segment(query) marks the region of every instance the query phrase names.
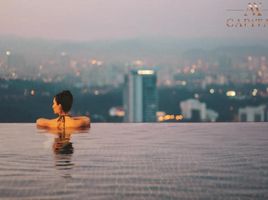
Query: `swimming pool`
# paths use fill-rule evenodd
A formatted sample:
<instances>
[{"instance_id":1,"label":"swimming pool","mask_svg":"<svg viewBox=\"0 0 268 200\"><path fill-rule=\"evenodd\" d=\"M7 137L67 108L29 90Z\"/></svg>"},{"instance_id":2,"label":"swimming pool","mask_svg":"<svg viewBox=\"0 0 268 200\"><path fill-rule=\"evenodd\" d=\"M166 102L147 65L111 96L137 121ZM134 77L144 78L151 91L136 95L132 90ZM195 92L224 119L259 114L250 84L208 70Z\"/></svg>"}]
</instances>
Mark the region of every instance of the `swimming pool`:
<instances>
[{"instance_id":1,"label":"swimming pool","mask_svg":"<svg viewBox=\"0 0 268 200\"><path fill-rule=\"evenodd\" d=\"M92 125L91 129L64 135L36 129L35 124L0 124L0 199L50 199L150 199L154 200L162 199L268 199L268 123L203 123L123 124L115 124L101 123Z\"/></svg>"}]
</instances>

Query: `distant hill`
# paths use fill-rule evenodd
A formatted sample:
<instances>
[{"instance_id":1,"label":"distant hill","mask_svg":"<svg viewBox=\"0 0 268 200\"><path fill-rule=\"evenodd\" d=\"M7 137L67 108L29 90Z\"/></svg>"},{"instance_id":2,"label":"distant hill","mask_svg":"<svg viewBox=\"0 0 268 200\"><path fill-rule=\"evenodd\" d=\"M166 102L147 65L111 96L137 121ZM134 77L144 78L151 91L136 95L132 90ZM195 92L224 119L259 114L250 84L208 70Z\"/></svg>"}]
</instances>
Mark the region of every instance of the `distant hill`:
<instances>
[{"instance_id":1,"label":"distant hill","mask_svg":"<svg viewBox=\"0 0 268 200\"><path fill-rule=\"evenodd\" d=\"M150 58L156 61L167 58L174 58L186 52L190 52L197 49L205 51L209 53L214 52L222 51L236 54L237 53L241 54L248 53L268 53L268 40L260 40L230 39L224 38L220 39L216 38L200 38L188 39L166 38L139 38L120 40L91 41L87 42L75 42L38 39L30 39L11 37L0 37L0 51L3 52L7 50L13 50L17 53L30 54L34 55L37 54L49 55L58 54L63 51L64 51L70 54L81 54L93 57L100 57L109 61L121 60L122 61L131 60L139 58Z\"/></svg>"}]
</instances>

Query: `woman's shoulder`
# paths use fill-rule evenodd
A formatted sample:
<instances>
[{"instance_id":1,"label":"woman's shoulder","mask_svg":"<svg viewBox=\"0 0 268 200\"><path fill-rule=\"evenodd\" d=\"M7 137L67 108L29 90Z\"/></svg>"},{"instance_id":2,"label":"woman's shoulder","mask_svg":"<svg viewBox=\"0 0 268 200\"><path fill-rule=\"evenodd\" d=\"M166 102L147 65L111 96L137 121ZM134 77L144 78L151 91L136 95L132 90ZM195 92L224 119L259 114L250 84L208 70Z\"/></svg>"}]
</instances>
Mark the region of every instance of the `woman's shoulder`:
<instances>
[{"instance_id":1,"label":"woman's shoulder","mask_svg":"<svg viewBox=\"0 0 268 200\"><path fill-rule=\"evenodd\" d=\"M80 116L76 117L71 117L70 120L70 124L69 124L70 126L75 128L84 127L89 127L90 123L90 118L86 116Z\"/></svg>"},{"instance_id":2,"label":"woman's shoulder","mask_svg":"<svg viewBox=\"0 0 268 200\"><path fill-rule=\"evenodd\" d=\"M86 127L90 127L90 118L86 116L70 117L72 116L65 116L63 121L60 117L54 119L50 119L40 118L36 120L36 125L41 128L58 128L62 126L63 126L66 128L77 128Z\"/></svg>"},{"instance_id":3,"label":"woman's shoulder","mask_svg":"<svg viewBox=\"0 0 268 200\"><path fill-rule=\"evenodd\" d=\"M52 119L40 118L36 120L36 124L38 127L53 128L57 127L58 123L57 124L58 118Z\"/></svg>"}]
</instances>

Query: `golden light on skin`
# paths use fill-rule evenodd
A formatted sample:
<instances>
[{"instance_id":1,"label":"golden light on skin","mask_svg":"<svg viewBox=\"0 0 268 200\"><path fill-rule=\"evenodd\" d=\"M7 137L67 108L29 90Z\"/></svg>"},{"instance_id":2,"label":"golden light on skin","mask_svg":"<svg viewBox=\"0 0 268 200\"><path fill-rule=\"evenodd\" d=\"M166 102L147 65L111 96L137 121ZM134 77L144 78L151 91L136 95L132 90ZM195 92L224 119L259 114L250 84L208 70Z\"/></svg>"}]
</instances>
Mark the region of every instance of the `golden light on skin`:
<instances>
[{"instance_id":1,"label":"golden light on skin","mask_svg":"<svg viewBox=\"0 0 268 200\"><path fill-rule=\"evenodd\" d=\"M226 92L226 96L231 97L232 97L236 96L236 92L232 90Z\"/></svg>"},{"instance_id":2,"label":"golden light on skin","mask_svg":"<svg viewBox=\"0 0 268 200\"><path fill-rule=\"evenodd\" d=\"M155 73L153 70L139 70L137 71L138 75L151 75Z\"/></svg>"},{"instance_id":3,"label":"golden light on skin","mask_svg":"<svg viewBox=\"0 0 268 200\"><path fill-rule=\"evenodd\" d=\"M54 99L56 98L53 98L53 102L52 107L54 113L56 114L60 114L62 111L62 109L61 104L57 104L56 100Z\"/></svg>"}]
</instances>

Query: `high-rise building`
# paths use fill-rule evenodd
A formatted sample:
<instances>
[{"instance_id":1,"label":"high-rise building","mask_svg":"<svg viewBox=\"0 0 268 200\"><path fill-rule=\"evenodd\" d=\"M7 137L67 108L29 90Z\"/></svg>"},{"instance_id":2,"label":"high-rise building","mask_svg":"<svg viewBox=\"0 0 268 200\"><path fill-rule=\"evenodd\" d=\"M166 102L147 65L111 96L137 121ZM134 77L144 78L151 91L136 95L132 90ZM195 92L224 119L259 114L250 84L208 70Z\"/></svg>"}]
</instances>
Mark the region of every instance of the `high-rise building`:
<instances>
[{"instance_id":1,"label":"high-rise building","mask_svg":"<svg viewBox=\"0 0 268 200\"><path fill-rule=\"evenodd\" d=\"M158 109L158 105L157 86L156 87L157 78L156 71L152 70L144 69L133 69L125 76L124 101L125 118L124 119L125 122L156 122L156 113Z\"/></svg>"}]
</instances>

